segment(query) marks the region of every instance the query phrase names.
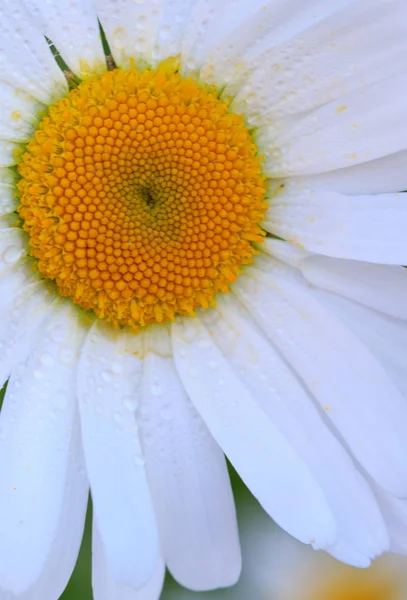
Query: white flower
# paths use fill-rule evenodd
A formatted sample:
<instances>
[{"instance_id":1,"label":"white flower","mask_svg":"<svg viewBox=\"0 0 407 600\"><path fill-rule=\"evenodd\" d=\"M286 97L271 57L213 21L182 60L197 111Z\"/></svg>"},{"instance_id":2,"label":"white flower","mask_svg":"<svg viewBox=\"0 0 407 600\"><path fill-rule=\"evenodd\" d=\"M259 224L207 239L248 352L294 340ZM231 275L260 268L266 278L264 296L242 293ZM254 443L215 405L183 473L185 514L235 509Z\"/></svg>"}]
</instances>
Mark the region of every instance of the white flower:
<instances>
[{"instance_id":1,"label":"white flower","mask_svg":"<svg viewBox=\"0 0 407 600\"><path fill-rule=\"evenodd\" d=\"M94 508L93 585L95 600L151 600L159 598L165 565L182 585L198 591L231 585L239 578L241 563L233 498L223 452L270 516L291 535L352 565L365 566L384 551L407 551L407 376L404 357L407 340L407 273L400 265L407 264L407 170L407 111L406 92L407 6L403 0L330 1L250 0L9 0L0 6L0 159L1 163L0 296L0 385L9 380L0 419L0 585L6 599L56 600L64 589L78 553L90 483ZM97 18L102 25L112 54L107 71ZM69 67L65 77L52 56L49 39ZM267 182L266 207L261 206L264 187L256 145ZM269 236L260 244L259 220ZM206 308L217 291L215 308Z\"/></svg>"}]
</instances>

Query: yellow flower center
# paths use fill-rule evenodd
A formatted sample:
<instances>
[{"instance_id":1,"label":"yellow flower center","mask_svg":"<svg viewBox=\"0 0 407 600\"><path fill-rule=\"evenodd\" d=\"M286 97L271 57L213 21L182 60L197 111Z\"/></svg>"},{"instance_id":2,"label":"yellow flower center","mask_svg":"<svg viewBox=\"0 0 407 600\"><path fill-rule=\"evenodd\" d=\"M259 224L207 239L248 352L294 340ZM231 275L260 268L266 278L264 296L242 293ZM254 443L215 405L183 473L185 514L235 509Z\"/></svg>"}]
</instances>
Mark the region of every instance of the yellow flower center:
<instances>
[{"instance_id":1,"label":"yellow flower center","mask_svg":"<svg viewBox=\"0 0 407 600\"><path fill-rule=\"evenodd\" d=\"M217 292L226 292L245 264L251 262L254 253L253 242L262 240L263 232L258 224L264 216L265 181L256 148L241 116L230 113L228 103L219 100L215 89L201 87L191 79L180 77L174 60L167 60L154 70L114 70L84 82L53 106L42 120L19 165L21 198L18 210L30 239L30 248L42 276L56 281L59 293L117 326L127 325L136 330L145 325L170 319L177 315L193 314L194 309L211 305Z\"/></svg>"},{"instance_id":2,"label":"yellow flower center","mask_svg":"<svg viewBox=\"0 0 407 600\"><path fill-rule=\"evenodd\" d=\"M329 572L326 576L321 578L315 588L306 596L307 600L402 600L404 597L403 591L404 587L402 579L402 571L400 566L395 565L393 568L389 565L379 563L366 570L359 570L344 566L336 567L335 574Z\"/></svg>"}]
</instances>

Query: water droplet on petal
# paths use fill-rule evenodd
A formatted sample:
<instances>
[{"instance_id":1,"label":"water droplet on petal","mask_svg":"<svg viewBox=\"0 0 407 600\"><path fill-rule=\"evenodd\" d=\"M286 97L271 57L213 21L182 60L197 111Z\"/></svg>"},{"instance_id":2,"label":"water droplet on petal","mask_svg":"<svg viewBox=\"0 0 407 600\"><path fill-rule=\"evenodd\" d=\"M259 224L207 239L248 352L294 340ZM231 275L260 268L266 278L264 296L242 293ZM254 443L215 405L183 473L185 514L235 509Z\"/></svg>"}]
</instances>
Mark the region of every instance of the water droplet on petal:
<instances>
[{"instance_id":1,"label":"water droplet on petal","mask_svg":"<svg viewBox=\"0 0 407 600\"><path fill-rule=\"evenodd\" d=\"M145 460L142 456L138 455L134 455L133 458L133 462L134 460L135 465L140 467L144 466L145 462Z\"/></svg>"},{"instance_id":2,"label":"water droplet on petal","mask_svg":"<svg viewBox=\"0 0 407 600\"><path fill-rule=\"evenodd\" d=\"M154 382L151 386L151 391L152 395L156 396L160 396L162 393L162 389L161 385L157 382Z\"/></svg>"},{"instance_id":3,"label":"water droplet on petal","mask_svg":"<svg viewBox=\"0 0 407 600\"><path fill-rule=\"evenodd\" d=\"M50 336L52 340L58 343L62 342L65 333L64 328L59 325L54 327L53 328L50 333Z\"/></svg>"},{"instance_id":4,"label":"water droplet on petal","mask_svg":"<svg viewBox=\"0 0 407 600\"><path fill-rule=\"evenodd\" d=\"M192 366L192 367L189 368L187 372L187 375L192 378L197 378L199 373L197 368Z\"/></svg>"},{"instance_id":5,"label":"water droplet on petal","mask_svg":"<svg viewBox=\"0 0 407 600\"><path fill-rule=\"evenodd\" d=\"M123 372L123 367L122 363L118 361L114 361L112 364L112 369L113 373L118 374L119 374Z\"/></svg>"},{"instance_id":6,"label":"water droplet on petal","mask_svg":"<svg viewBox=\"0 0 407 600\"><path fill-rule=\"evenodd\" d=\"M68 348L62 348L59 353L59 359L62 364L67 365L71 365L74 360L74 354L72 350Z\"/></svg>"},{"instance_id":7,"label":"water droplet on petal","mask_svg":"<svg viewBox=\"0 0 407 600\"><path fill-rule=\"evenodd\" d=\"M195 341L197 336L195 328L187 325L185 325L184 328L183 335L183 339L187 342L191 342Z\"/></svg>"},{"instance_id":8,"label":"water droplet on petal","mask_svg":"<svg viewBox=\"0 0 407 600\"><path fill-rule=\"evenodd\" d=\"M38 380L43 379L43 374L41 370L36 369L33 373L34 378Z\"/></svg>"},{"instance_id":9,"label":"water droplet on petal","mask_svg":"<svg viewBox=\"0 0 407 600\"><path fill-rule=\"evenodd\" d=\"M134 412L137 408L138 407L138 403L136 399L130 396L125 396L123 399L123 404L124 408L130 412Z\"/></svg>"},{"instance_id":10,"label":"water droplet on petal","mask_svg":"<svg viewBox=\"0 0 407 600\"><path fill-rule=\"evenodd\" d=\"M54 363L55 362L53 357L51 354L47 353L43 353L40 357L40 363L45 366L52 366Z\"/></svg>"},{"instance_id":11,"label":"water droplet on petal","mask_svg":"<svg viewBox=\"0 0 407 600\"><path fill-rule=\"evenodd\" d=\"M82 401L85 406L88 406L91 398L89 394L83 394L82 397Z\"/></svg>"},{"instance_id":12,"label":"water droplet on petal","mask_svg":"<svg viewBox=\"0 0 407 600\"><path fill-rule=\"evenodd\" d=\"M116 424L122 424L124 420L123 414L121 412L117 412L113 414L113 419Z\"/></svg>"},{"instance_id":13,"label":"water droplet on petal","mask_svg":"<svg viewBox=\"0 0 407 600\"><path fill-rule=\"evenodd\" d=\"M111 381L113 377L113 373L112 372L108 370L104 370L101 375L103 380L107 382Z\"/></svg>"}]
</instances>

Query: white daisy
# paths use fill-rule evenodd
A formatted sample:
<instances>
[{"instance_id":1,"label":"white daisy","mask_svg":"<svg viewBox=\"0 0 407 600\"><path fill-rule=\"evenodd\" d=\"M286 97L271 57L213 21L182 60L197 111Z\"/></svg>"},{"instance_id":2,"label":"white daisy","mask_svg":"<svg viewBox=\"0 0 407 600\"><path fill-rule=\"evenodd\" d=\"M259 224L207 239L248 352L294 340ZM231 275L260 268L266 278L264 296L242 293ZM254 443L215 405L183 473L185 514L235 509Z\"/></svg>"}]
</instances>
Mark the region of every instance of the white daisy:
<instances>
[{"instance_id":1,"label":"white daisy","mask_svg":"<svg viewBox=\"0 0 407 600\"><path fill-rule=\"evenodd\" d=\"M0 5L1 189L0 272L0 385L9 380L0 419L0 586L6 598L57 600L69 578L80 546L89 484L94 506L93 551L94 600L159 598L165 565L181 584L196 591L228 586L238 580L241 564L234 506L224 453L270 516L295 538L358 567L387 550L407 550L407 381L403 355L407 337L407 272L400 265L407 263L407 204L401 191L407 189L406 6L404 0L329 1L259 0L10 0Z\"/></svg>"}]
</instances>

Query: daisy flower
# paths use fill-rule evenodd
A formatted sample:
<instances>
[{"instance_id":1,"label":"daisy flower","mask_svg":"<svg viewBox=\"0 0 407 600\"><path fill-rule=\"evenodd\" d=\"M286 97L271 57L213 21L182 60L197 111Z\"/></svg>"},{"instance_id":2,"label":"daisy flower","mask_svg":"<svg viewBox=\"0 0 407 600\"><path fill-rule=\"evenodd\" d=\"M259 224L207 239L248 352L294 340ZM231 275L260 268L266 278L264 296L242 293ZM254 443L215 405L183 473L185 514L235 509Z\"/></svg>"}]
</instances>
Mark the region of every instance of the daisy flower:
<instances>
[{"instance_id":1,"label":"daisy flower","mask_svg":"<svg viewBox=\"0 0 407 600\"><path fill-rule=\"evenodd\" d=\"M165 565L180 584L195 591L230 586L240 577L241 561L234 505L225 455L269 515L292 536L347 563L362 567L387 550L407 550L407 384L404 354L407 338L407 261L407 204L401 191L407 188L407 117L406 86L407 6L403 0L308 0L48 0L8 0L0 6L0 159L1 163L0 296L0 385L8 381L0 419L0 586L6 598L57 600L69 579L81 540L89 486L93 502L93 587L95 600L159 598Z\"/></svg>"}]
</instances>

